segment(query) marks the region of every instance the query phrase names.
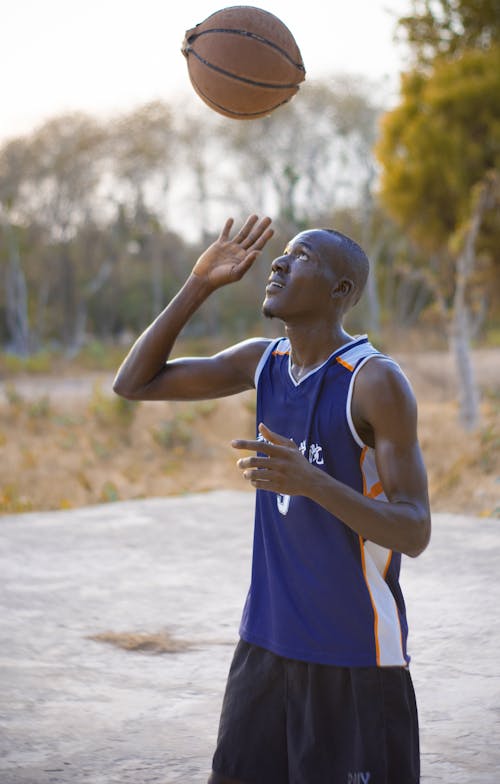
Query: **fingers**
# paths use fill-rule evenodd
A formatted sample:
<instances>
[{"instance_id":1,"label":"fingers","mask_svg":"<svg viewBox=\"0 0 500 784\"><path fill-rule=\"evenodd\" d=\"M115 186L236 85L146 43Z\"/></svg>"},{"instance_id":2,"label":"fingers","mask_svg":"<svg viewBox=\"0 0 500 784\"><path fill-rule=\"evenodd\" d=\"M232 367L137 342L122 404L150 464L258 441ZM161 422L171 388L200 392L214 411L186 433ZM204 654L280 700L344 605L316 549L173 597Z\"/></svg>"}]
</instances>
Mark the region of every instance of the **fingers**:
<instances>
[{"instance_id":1,"label":"fingers","mask_svg":"<svg viewBox=\"0 0 500 784\"><path fill-rule=\"evenodd\" d=\"M263 469L268 467L269 459L268 457L249 457L245 458L240 458L237 462L237 467L242 470L252 468Z\"/></svg>"},{"instance_id":2,"label":"fingers","mask_svg":"<svg viewBox=\"0 0 500 784\"><path fill-rule=\"evenodd\" d=\"M271 223L271 219L268 217L264 217L255 224L253 230L250 231L242 243L242 247L247 250L259 250L263 248L266 243L274 233L269 227Z\"/></svg>"},{"instance_id":3,"label":"fingers","mask_svg":"<svg viewBox=\"0 0 500 784\"><path fill-rule=\"evenodd\" d=\"M263 469L259 469L257 470L247 470L243 472L243 476L246 480L250 481L252 485L257 486L261 486L270 485L271 482L276 483L276 477L273 471Z\"/></svg>"},{"instance_id":4,"label":"fingers","mask_svg":"<svg viewBox=\"0 0 500 784\"><path fill-rule=\"evenodd\" d=\"M272 218L266 217L259 219L257 215L250 215L241 228L234 237L233 242L239 244L245 249L260 250L274 234L274 230L269 228L272 222ZM223 228L220 233L219 239L227 241L234 223L234 218L228 218L225 223Z\"/></svg>"},{"instance_id":5,"label":"fingers","mask_svg":"<svg viewBox=\"0 0 500 784\"><path fill-rule=\"evenodd\" d=\"M252 266L259 252L253 252L246 255L244 259L234 266L233 271L233 278L237 280L241 279Z\"/></svg>"},{"instance_id":6,"label":"fingers","mask_svg":"<svg viewBox=\"0 0 500 784\"><path fill-rule=\"evenodd\" d=\"M230 232L232 227L234 223L234 219L232 218L228 218L225 223L223 228L219 236L220 241L221 240L227 240L229 237Z\"/></svg>"},{"instance_id":7,"label":"fingers","mask_svg":"<svg viewBox=\"0 0 500 784\"><path fill-rule=\"evenodd\" d=\"M258 216L254 214L249 216L243 225L234 237L234 241L241 244L245 247L244 243L247 241L248 237L256 223L259 221Z\"/></svg>"},{"instance_id":8,"label":"fingers","mask_svg":"<svg viewBox=\"0 0 500 784\"><path fill-rule=\"evenodd\" d=\"M293 440L285 437L270 430L264 423L260 423L258 428L259 432L265 440L256 439L252 440L236 439L232 441L232 447L236 449L241 449L251 451L260 452L268 456L277 456L282 453L283 446L288 449L292 448L296 451L297 447Z\"/></svg>"},{"instance_id":9,"label":"fingers","mask_svg":"<svg viewBox=\"0 0 500 784\"><path fill-rule=\"evenodd\" d=\"M250 440L236 439L231 442L232 448L256 452L260 452L268 456L278 456L282 447L259 440Z\"/></svg>"},{"instance_id":10,"label":"fingers","mask_svg":"<svg viewBox=\"0 0 500 784\"><path fill-rule=\"evenodd\" d=\"M244 250L260 251L273 234L273 230L269 228L272 218L266 217L259 219L257 215L250 215L241 228L234 237L233 241L241 246ZM224 239L228 239L228 234L224 234Z\"/></svg>"},{"instance_id":11,"label":"fingers","mask_svg":"<svg viewBox=\"0 0 500 784\"><path fill-rule=\"evenodd\" d=\"M254 241L253 241L251 246L253 251L261 251L264 247L274 234L274 229L268 228ZM270 219L263 219L269 221L270 223ZM264 226L260 228L265 228Z\"/></svg>"},{"instance_id":12,"label":"fingers","mask_svg":"<svg viewBox=\"0 0 500 784\"><path fill-rule=\"evenodd\" d=\"M271 481L275 483L279 474L274 466L270 466L270 462L269 457L262 458L254 457L239 459L236 466L242 471L243 478L249 481L254 485L256 481L270 483Z\"/></svg>"},{"instance_id":13,"label":"fingers","mask_svg":"<svg viewBox=\"0 0 500 784\"><path fill-rule=\"evenodd\" d=\"M270 430L264 423L260 423L258 429L260 434L268 441L274 444L279 445L290 447L291 445L295 446L295 442L291 439L285 437Z\"/></svg>"}]
</instances>

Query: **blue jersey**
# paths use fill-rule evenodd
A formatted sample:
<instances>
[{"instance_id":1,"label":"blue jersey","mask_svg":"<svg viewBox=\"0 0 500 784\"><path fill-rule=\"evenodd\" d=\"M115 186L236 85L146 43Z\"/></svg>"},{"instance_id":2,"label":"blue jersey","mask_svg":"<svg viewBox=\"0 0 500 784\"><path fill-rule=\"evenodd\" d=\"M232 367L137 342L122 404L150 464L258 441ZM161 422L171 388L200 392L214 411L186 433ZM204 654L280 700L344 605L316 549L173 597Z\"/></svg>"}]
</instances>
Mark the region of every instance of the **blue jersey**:
<instances>
[{"instance_id":1,"label":"blue jersey","mask_svg":"<svg viewBox=\"0 0 500 784\"><path fill-rule=\"evenodd\" d=\"M241 621L240 634L243 639L288 658L339 666L407 666L409 659L406 651L407 627L404 601L399 583L401 555L364 539L318 504L303 496L285 496L257 489L251 583ZM356 375L364 364L380 355L364 336L352 341L332 354L326 362L297 381L292 376L290 364L290 344L287 338L272 342L265 351L256 372L257 420L276 432L295 441L305 458L320 469L363 494L381 501L386 501L376 469L373 449L364 444L354 428L351 413L351 399Z\"/></svg>"}]
</instances>

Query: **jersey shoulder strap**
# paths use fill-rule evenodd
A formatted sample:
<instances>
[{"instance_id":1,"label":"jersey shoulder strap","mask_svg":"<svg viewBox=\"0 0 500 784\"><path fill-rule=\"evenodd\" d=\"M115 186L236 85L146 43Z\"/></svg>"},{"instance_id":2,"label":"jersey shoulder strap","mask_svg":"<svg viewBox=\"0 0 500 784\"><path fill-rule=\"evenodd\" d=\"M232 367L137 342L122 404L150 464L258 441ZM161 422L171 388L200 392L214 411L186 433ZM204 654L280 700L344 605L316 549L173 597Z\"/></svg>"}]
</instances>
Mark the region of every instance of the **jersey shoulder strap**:
<instances>
[{"instance_id":1,"label":"jersey shoulder strap","mask_svg":"<svg viewBox=\"0 0 500 784\"><path fill-rule=\"evenodd\" d=\"M290 350L289 340L281 337L274 340L271 340L265 349L258 363L255 371L254 380L255 389L257 388L260 376L265 365L271 355L277 351L281 354L288 354Z\"/></svg>"}]
</instances>

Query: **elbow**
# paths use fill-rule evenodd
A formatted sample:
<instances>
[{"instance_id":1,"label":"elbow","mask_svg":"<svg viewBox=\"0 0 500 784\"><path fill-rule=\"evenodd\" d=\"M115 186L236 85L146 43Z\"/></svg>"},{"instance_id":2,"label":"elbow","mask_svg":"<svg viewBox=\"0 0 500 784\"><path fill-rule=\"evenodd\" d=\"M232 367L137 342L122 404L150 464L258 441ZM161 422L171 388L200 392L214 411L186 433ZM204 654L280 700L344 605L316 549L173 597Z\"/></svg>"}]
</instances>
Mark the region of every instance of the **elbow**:
<instances>
[{"instance_id":1,"label":"elbow","mask_svg":"<svg viewBox=\"0 0 500 784\"><path fill-rule=\"evenodd\" d=\"M127 387L119 377L116 377L112 385L112 389L115 394L119 396L128 400L138 400L139 398L136 392L132 389Z\"/></svg>"},{"instance_id":2,"label":"elbow","mask_svg":"<svg viewBox=\"0 0 500 784\"><path fill-rule=\"evenodd\" d=\"M430 542L431 532L431 519L429 513L421 516L414 522L412 533L411 541L405 551L406 555L412 558L416 558L424 552Z\"/></svg>"}]
</instances>

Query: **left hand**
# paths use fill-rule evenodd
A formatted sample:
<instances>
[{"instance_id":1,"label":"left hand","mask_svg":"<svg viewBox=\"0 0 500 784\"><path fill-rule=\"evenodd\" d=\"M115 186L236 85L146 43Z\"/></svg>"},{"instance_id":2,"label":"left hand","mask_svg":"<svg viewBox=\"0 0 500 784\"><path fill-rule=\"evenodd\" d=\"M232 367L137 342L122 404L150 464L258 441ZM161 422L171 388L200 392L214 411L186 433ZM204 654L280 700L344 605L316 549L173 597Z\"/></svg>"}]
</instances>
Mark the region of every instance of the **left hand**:
<instances>
[{"instance_id":1,"label":"left hand","mask_svg":"<svg viewBox=\"0 0 500 784\"><path fill-rule=\"evenodd\" d=\"M261 423L259 427L259 432L265 440L234 440L232 444L233 448L263 453L266 457L254 456L238 459L237 465L242 471L244 478L257 488L287 495L308 495L307 490L312 479L311 472L316 470L301 453L294 441L275 433Z\"/></svg>"}]
</instances>

